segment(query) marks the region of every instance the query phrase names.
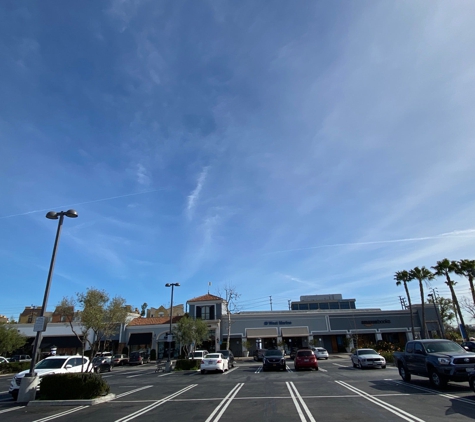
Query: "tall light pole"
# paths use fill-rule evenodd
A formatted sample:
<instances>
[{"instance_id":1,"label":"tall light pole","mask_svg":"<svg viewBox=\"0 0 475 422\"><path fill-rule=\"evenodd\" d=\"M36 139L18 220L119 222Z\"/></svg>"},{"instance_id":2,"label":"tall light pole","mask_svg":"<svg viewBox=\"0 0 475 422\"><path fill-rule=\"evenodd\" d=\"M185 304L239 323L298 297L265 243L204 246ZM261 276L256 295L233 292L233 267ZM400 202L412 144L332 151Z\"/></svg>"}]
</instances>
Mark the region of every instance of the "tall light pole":
<instances>
[{"instance_id":1,"label":"tall light pole","mask_svg":"<svg viewBox=\"0 0 475 422\"><path fill-rule=\"evenodd\" d=\"M171 287L171 296L170 317L170 322L168 342L168 357L166 365L166 371L169 372L171 371L171 357L172 329L173 307L173 301L174 287L176 286L177 287L181 285L178 283L168 283L164 286L169 287Z\"/></svg>"},{"instance_id":2,"label":"tall light pole","mask_svg":"<svg viewBox=\"0 0 475 422\"><path fill-rule=\"evenodd\" d=\"M55 220L59 219L50 265L45 291L41 310L38 318L42 326L40 327L35 322L35 326L34 330L37 331L34 343L29 373L26 376L20 387L18 399L19 402L24 402L34 400L36 393L36 387L38 379L34 371L35 364L37 359L37 355L43 331L45 331L46 327L44 316L46 310L49 294L53 271L55 263L56 253L62 226L64 217L77 218L78 214L76 210L70 209L71 210L58 212L50 211L46 214L46 218Z\"/></svg>"},{"instance_id":3,"label":"tall light pole","mask_svg":"<svg viewBox=\"0 0 475 422\"><path fill-rule=\"evenodd\" d=\"M435 290L433 288L432 291L433 293L427 295L432 299L432 300L437 317L442 337L445 338L445 330L443 325L443 321L441 319L440 311L437 305L436 304L437 295Z\"/></svg>"}]
</instances>

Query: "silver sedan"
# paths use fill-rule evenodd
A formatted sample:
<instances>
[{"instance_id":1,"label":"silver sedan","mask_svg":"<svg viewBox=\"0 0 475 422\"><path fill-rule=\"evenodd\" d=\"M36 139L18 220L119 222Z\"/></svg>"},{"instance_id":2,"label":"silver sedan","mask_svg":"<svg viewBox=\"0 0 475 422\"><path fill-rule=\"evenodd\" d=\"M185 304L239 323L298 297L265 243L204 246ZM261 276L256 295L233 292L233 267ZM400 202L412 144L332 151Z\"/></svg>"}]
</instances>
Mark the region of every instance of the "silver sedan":
<instances>
[{"instance_id":1,"label":"silver sedan","mask_svg":"<svg viewBox=\"0 0 475 422\"><path fill-rule=\"evenodd\" d=\"M373 349L366 348L364 349L357 349L351 356L352 363L354 368L358 367L359 369L368 368L386 368L386 359Z\"/></svg>"}]
</instances>

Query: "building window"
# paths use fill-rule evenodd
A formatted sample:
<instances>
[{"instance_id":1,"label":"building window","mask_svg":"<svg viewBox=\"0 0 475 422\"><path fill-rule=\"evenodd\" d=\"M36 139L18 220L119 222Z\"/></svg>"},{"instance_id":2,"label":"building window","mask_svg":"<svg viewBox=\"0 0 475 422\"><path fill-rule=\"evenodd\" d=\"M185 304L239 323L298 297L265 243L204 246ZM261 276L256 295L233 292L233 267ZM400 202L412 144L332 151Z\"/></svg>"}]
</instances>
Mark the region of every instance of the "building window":
<instances>
[{"instance_id":1,"label":"building window","mask_svg":"<svg viewBox=\"0 0 475 422\"><path fill-rule=\"evenodd\" d=\"M339 303L337 302L330 302L329 305L330 305L330 309L339 309Z\"/></svg>"},{"instance_id":2,"label":"building window","mask_svg":"<svg viewBox=\"0 0 475 422\"><path fill-rule=\"evenodd\" d=\"M292 304L292 310L298 310L298 304Z\"/></svg>"},{"instance_id":3,"label":"building window","mask_svg":"<svg viewBox=\"0 0 475 422\"><path fill-rule=\"evenodd\" d=\"M317 310L318 308L318 303L310 303L309 305L309 309L312 310Z\"/></svg>"},{"instance_id":4,"label":"building window","mask_svg":"<svg viewBox=\"0 0 475 422\"><path fill-rule=\"evenodd\" d=\"M214 320L215 318L214 306L199 306L197 307L196 308L196 317L205 320Z\"/></svg>"},{"instance_id":5,"label":"building window","mask_svg":"<svg viewBox=\"0 0 475 422\"><path fill-rule=\"evenodd\" d=\"M308 310L308 304L299 304L299 310Z\"/></svg>"},{"instance_id":6,"label":"building window","mask_svg":"<svg viewBox=\"0 0 475 422\"><path fill-rule=\"evenodd\" d=\"M29 315L28 318L27 323L32 323L33 321L33 315Z\"/></svg>"},{"instance_id":7,"label":"building window","mask_svg":"<svg viewBox=\"0 0 475 422\"><path fill-rule=\"evenodd\" d=\"M320 305L320 309L329 309L329 303L326 302L318 304Z\"/></svg>"},{"instance_id":8,"label":"building window","mask_svg":"<svg viewBox=\"0 0 475 422\"><path fill-rule=\"evenodd\" d=\"M350 309L350 305L349 302L340 302L340 309Z\"/></svg>"}]
</instances>

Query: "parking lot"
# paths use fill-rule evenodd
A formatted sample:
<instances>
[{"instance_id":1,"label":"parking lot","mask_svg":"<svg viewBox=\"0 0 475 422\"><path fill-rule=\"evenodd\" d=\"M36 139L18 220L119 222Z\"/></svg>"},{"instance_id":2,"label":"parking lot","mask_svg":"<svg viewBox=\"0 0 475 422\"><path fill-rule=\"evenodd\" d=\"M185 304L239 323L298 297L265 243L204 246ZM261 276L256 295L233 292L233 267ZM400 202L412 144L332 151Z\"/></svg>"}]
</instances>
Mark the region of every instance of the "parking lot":
<instances>
[{"instance_id":1,"label":"parking lot","mask_svg":"<svg viewBox=\"0 0 475 422\"><path fill-rule=\"evenodd\" d=\"M12 401L7 394L10 377L0 377L0 419L4 422L45 422L51 420L125 422L134 420L147 421L157 420L214 422L221 421L378 421L461 421L474 419L475 413L475 395L469 388L467 383L451 383L445 391L436 391L430 387L428 380L416 376L410 385L401 381L396 368L362 370L353 368L349 358L331 356L329 360L319 361L320 371L294 371L292 361L288 360L287 370L279 372L262 372L261 363L248 360L238 360L236 367L223 374L215 373L202 375L199 371L186 371L169 373L155 373L154 365L115 367L113 371L102 375L109 383L117 399L94 406L21 406Z\"/></svg>"}]
</instances>

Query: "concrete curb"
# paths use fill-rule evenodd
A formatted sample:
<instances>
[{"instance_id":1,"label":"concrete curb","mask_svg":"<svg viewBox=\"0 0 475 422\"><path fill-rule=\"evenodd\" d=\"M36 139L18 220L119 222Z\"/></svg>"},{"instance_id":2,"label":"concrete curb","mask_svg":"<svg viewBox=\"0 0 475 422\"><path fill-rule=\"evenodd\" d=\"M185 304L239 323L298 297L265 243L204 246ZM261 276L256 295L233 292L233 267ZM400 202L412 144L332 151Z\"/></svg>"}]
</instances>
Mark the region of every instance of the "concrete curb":
<instances>
[{"instance_id":1,"label":"concrete curb","mask_svg":"<svg viewBox=\"0 0 475 422\"><path fill-rule=\"evenodd\" d=\"M108 395L93 399L75 400L36 400L28 402L28 406L74 406L87 405L91 406L107 402L116 398L115 394L110 393Z\"/></svg>"}]
</instances>

